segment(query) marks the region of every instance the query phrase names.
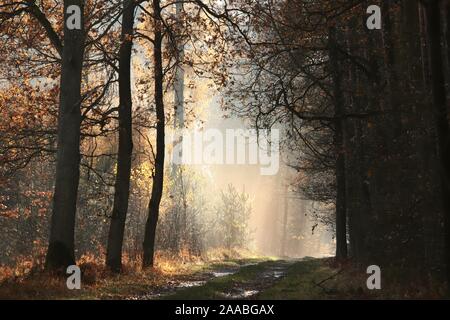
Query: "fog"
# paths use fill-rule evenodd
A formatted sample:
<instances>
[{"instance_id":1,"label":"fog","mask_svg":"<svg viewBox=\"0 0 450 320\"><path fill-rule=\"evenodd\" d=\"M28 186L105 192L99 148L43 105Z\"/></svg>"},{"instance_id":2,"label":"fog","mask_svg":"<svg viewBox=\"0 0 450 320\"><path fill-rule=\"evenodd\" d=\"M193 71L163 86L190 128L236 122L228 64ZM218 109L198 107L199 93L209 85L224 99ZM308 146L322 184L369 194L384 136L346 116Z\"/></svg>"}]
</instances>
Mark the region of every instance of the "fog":
<instances>
[{"instance_id":1,"label":"fog","mask_svg":"<svg viewBox=\"0 0 450 320\"><path fill-rule=\"evenodd\" d=\"M247 193L250 197L252 212L250 220L251 238L250 249L265 255L298 258L306 256L315 257L322 257L334 255L334 239L329 227L321 225L313 216L313 203L305 199L298 193L291 190L290 183L296 176L296 172L284 165L282 155L279 160L279 167L276 175L262 175L261 170L262 164L248 164L249 154L252 143L256 144L256 141L246 140L246 155L247 162L243 164L224 164L194 165L203 175L207 176L214 187L210 192L215 193L225 189L231 184L239 191ZM251 126L240 119L223 111L219 103L220 97L217 95L212 98L207 96L197 101L203 101L203 115L195 121L194 125L202 131L217 130L224 132L230 129L249 130ZM234 152L225 146L224 153ZM239 147L235 146L235 154ZM212 194L206 197L213 197L216 195Z\"/></svg>"}]
</instances>

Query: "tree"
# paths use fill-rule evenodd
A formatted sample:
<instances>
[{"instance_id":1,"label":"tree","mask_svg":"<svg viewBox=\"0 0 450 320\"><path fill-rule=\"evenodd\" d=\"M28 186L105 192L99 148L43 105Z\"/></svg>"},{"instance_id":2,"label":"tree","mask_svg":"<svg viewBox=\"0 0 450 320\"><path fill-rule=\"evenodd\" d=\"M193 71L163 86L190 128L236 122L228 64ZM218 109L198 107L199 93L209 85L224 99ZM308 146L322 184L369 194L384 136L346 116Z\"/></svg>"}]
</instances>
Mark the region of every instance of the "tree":
<instances>
[{"instance_id":1,"label":"tree","mask_svg":"<svg viewBox=\"0 0 450 320\"><path fill-rule=\"evenodd\" d=\"M155 105L157 122L156 127L156 144L155 167L153 177L151 196L148 208L148 216L145 228L143 247L143 268L153 267L154 259L156 231L159 215L159 208L163 192L164 178L165 144L165 116L163 94L163 82L164 78L163 71L162 45L163 35L163 26L161 14L160 0L153 0L152 5L153 11L152 15L154 23L153 54L154 52L154 85Z\"/></svg>"},{"instance_id":2,"label":"tree","mask_svg":"<svg viewBox=\"0 0 450 320\"><path fill-rule=\"evenodd\" d=\"M334 141L336 148L336 187L337 191L336 200L336 257L342 259L347 257L347 222L346 191L345 152L346 152L344 143L345 139L344 134L344 129L345 125L344 120L345 111L344 106L344 98L342 92L341 76L342 72L339 67L339 56L336 27L331 26L329 32L329 52L330 66L333 82L333 94L335 113L335 132Z\"/></svg>"},{"instance_id":3,"label":"tree","mask_svg":"<svg viewBox=\"0 0 450 320\"><path fill-rule=\"evenodd\" d=\"M56 166L55 189L53 199L53 208L49 243L46 261L46 267L51 270L75 264L74 247L74 232L77 196L79 180L81 115L81 81L85 44L84 17L84 1L78 0L64 0L64 22L72 16L68 12L68 8L73 5L78 6L81 10L81 30L68 28L67 22L64 26L64 46L62 52L60 89L59 117L57 134L58 138L57 162Z\"/></svg>"},{"instance_id":4,"label":"tree","mask_svg":"<svg viewBox=\"0 0 450 320\"><path fill-rule=\"evenodd\" d=\"M250 239L249 221L252 210L249 197L244 191L238 192L234 186L230 184L226 190L222 190L221 193L220 201L216 209L217 215L217 229L216 236L219 235L218 239L220 245L228 249L239 248L248 248L248 246Z\"/></svg>"},{"instance_id":5,"label":"tree","mask_svg":"<svg viewBox=\"0 0 450 320\"><path fill-rule=\"evenodd\" d=\"M422 1L426 12L429 47L432 92L433 102L433 109L437 140L438 153L440 161L441 182L444 217L445 239L445 247L446 275L449 288L450 286L450 142L446 90L445 77L443 72L444 68L442 55L441 36L440 0L431 0L429 1Z\"/></svg>"},{"instance_id":6,"label":"tree","mask_svg":"<svg viewBox=\"0 0 450 320\"><path fill-rule=\"evenodd\" d=\"M10 164L6 170L14 176L16 170L28 166L32 160L46 161L49 167L53 166L53 154L57 152L55 187L53 201L53 211L46 263L48 269L59 269L74 262L74 233L76 205L80 172L79 168L81 155L80 148L81 138L95 137L103 133L104 123L111 111L103 113L102 107L113 79L98 77L97 83L82 75L84 58L88 55L89 61L84 71L98 74L98 66L103 65L109 66L110 60L100 58L103 47L99 40L105 38L110 29L108 25L104 28L105 17L113 16L115 9L115 3L106 5L96 1L87 1L87 7L92 13L88 21L84 21L84 2L69 1L57 6L47 1L35 1L17 2L9 1L2 5L0 16L0 23L2 27L2 39L10 46L21 44L16 54L7 56L12 61L18 58L16 66L2 75L10 74L17 81L7 81L4 89L8 100L14 97L14 92L20 92L21 98L30 105L36 104L34 109L20 115L30 117L26 121L28 125L22 128L17 127L28 139L19 139L2 150L2 163L5 149L5 162ZM67 48L64 52L61 29L65 31ZM14 156L19 150L27 150L21 158ZM101 126L100 134L93 134L95 125ZM60 19L59 9L64 10L64 19ZM59 95L58 118L56 115L57 97ZM58 141L58 148L56 152L55 137ZM43 113L41 108L47 108L47 112ZM115 20L106 22L114 25ZM82 93L81 78L84 82ZM54 129L57 121L58 129ZM62 78L57 81L59 74ZM102 80L106 81L98 85ZM68 18L70 23L66 24Z\"/></svg>"},{"instance_id":7,"label":"tree","mask_svg":"<svg viewBox=\"0 0 450 320\"><path fill-rule=\"evenodd\" d=\"M119 140L116 181L115 185L114 204L109 232L107 248L106 261L107 266L117 272L121 270L122 262L122 249L128 205L129 195L133 143L132 138L132 102L131 79L131 60L133 41L133 30L135 5L134 0L123 0L122 30L121 35L121 42L119 54L119 97L120 101L119 112Z\"/></svg>"}]
</instances>

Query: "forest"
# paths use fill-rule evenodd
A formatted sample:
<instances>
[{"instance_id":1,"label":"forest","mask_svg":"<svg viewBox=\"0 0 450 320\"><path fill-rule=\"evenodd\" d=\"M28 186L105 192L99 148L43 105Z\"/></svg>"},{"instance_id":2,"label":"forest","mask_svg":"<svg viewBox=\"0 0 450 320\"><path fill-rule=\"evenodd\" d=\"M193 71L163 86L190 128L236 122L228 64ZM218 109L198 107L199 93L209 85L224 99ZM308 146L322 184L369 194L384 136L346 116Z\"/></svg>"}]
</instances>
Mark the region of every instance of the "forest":
<instances>
[{"instance_id":1,"label":"forest","mask_svg":"<svg viewBox=\"0 0 450 320\"><path fill-rule=\"evenodd\" d=\"M0 0L0 299L313 299L450 299L450 0L91 0Z\"/></svg>"}]
</instances>

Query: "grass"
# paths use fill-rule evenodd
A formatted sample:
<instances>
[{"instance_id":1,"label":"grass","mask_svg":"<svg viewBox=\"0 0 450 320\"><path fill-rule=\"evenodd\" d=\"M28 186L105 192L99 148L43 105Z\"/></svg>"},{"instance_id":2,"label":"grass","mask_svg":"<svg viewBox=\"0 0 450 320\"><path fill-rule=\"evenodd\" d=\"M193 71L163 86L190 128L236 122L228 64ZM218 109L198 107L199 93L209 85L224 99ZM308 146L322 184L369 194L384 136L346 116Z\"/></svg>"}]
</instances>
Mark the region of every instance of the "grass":
<instances>
[{"instance_id":1,"label":"grass","mask_svg":"<svg viewBox=\"0 0 450 320\"><path fill-rule=\"evenodd\" d=\"M429 284L425 285L418 282L412 282L407 280L398 269L382 269L382 290L371 290L367 289L366 283L368 276L363 268L358 267L348 262L338 263L333 259L329 258L327 259L309 259L295 263L287 271L287 276L273 286L265 290L258 295L258 299L277 300L281 299L286 300L306 300L345 299L439 299L444 297L444 288L442 283L425 281Z\"/></svg>"},{"instance_id":2,"label":"grass","mask_svg":"<svg viewBox=\"0 0 450 320\"><path fill-rule=\"evenodd\" d=\"M443 283L424 279L414 282L408 281L404 275L404 271L397 268L388 268L382 269L382 290L368 290L366 284L368 276L365 269L357 266L347 261L337 263L334 258L319 259L307 258L290 265L286 271L286 276L265 286L262 275L264 271L282 261L269 261L241 268L236 274L214 279L202 286L184 289L165 299L183 300L198 299L204 300L215 299L224 299L224 293L230 292L235 288L255 289L261 291L251 299L273 300L299 300L374 299L440 299L445 297ZM419 275L414 279L420 279Z\"/></svg>"},{"instance_id":3,"label":"grass","mask_svg":"<svg viewBox=\"0 0 450 320\"><path fill-rule=\"evenodd\" d=\"M335 275L339 273L338 269L334 268L329 264L330 260L324 259L308 259L305 261L297 262L288 268L286 276L273 286L261 292L258 298L272 300L282 299L291 300L318 299L324 299L337 298L337 285L340 285L342 279Z\"/></svg>"}]
</instances>

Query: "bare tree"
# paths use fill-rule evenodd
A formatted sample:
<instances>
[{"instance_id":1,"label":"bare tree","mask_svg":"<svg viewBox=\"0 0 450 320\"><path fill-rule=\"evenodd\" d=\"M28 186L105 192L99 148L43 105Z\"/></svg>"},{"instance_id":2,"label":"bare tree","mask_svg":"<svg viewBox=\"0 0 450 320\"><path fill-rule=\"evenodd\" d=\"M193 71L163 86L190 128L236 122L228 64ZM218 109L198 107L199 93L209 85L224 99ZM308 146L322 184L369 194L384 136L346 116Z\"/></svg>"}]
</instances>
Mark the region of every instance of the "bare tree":
<instances>
[{"instance_id":1,"label":"bare tree","mask_svg":"<svg viewBox=\"0 0 450 320\"><path fill-rule=\"evenodd\" d=\"M119 132L117 170L115 186L114 203L108 239L106 259L106 263L108 267L117 272L121 271L122 261L122 250L130 189L130 182L133 144L132 135L132 102L131 79L131 61L133 41L133 33L135 5L134 0L123 0L123 10L122 21L121 42L119 54Z\"/></svg>"},{"instance_id":2,"label":"bare tree","mask_svg":"<svg viewBox=\"0 0 450 320\"><path fill-rule=\"evenodd\" d=\"M164 78L163 71L162 45L163 37L163 26L161 14L161 6L159 0L153 0L152 4L153 10L154 32L153 44L154 48L154 88L156 115L157 119L156 130L156 144L155 167L153 177L151 196L148 208L148 216L145 228L143 247L144 256L143 257L143 268L152 267L154 263L155 242L157 225L159 216L160 204L163 192L164 178L165 144L165 116L163 94L163 82Z\"/></svg>"}]
</instances>

